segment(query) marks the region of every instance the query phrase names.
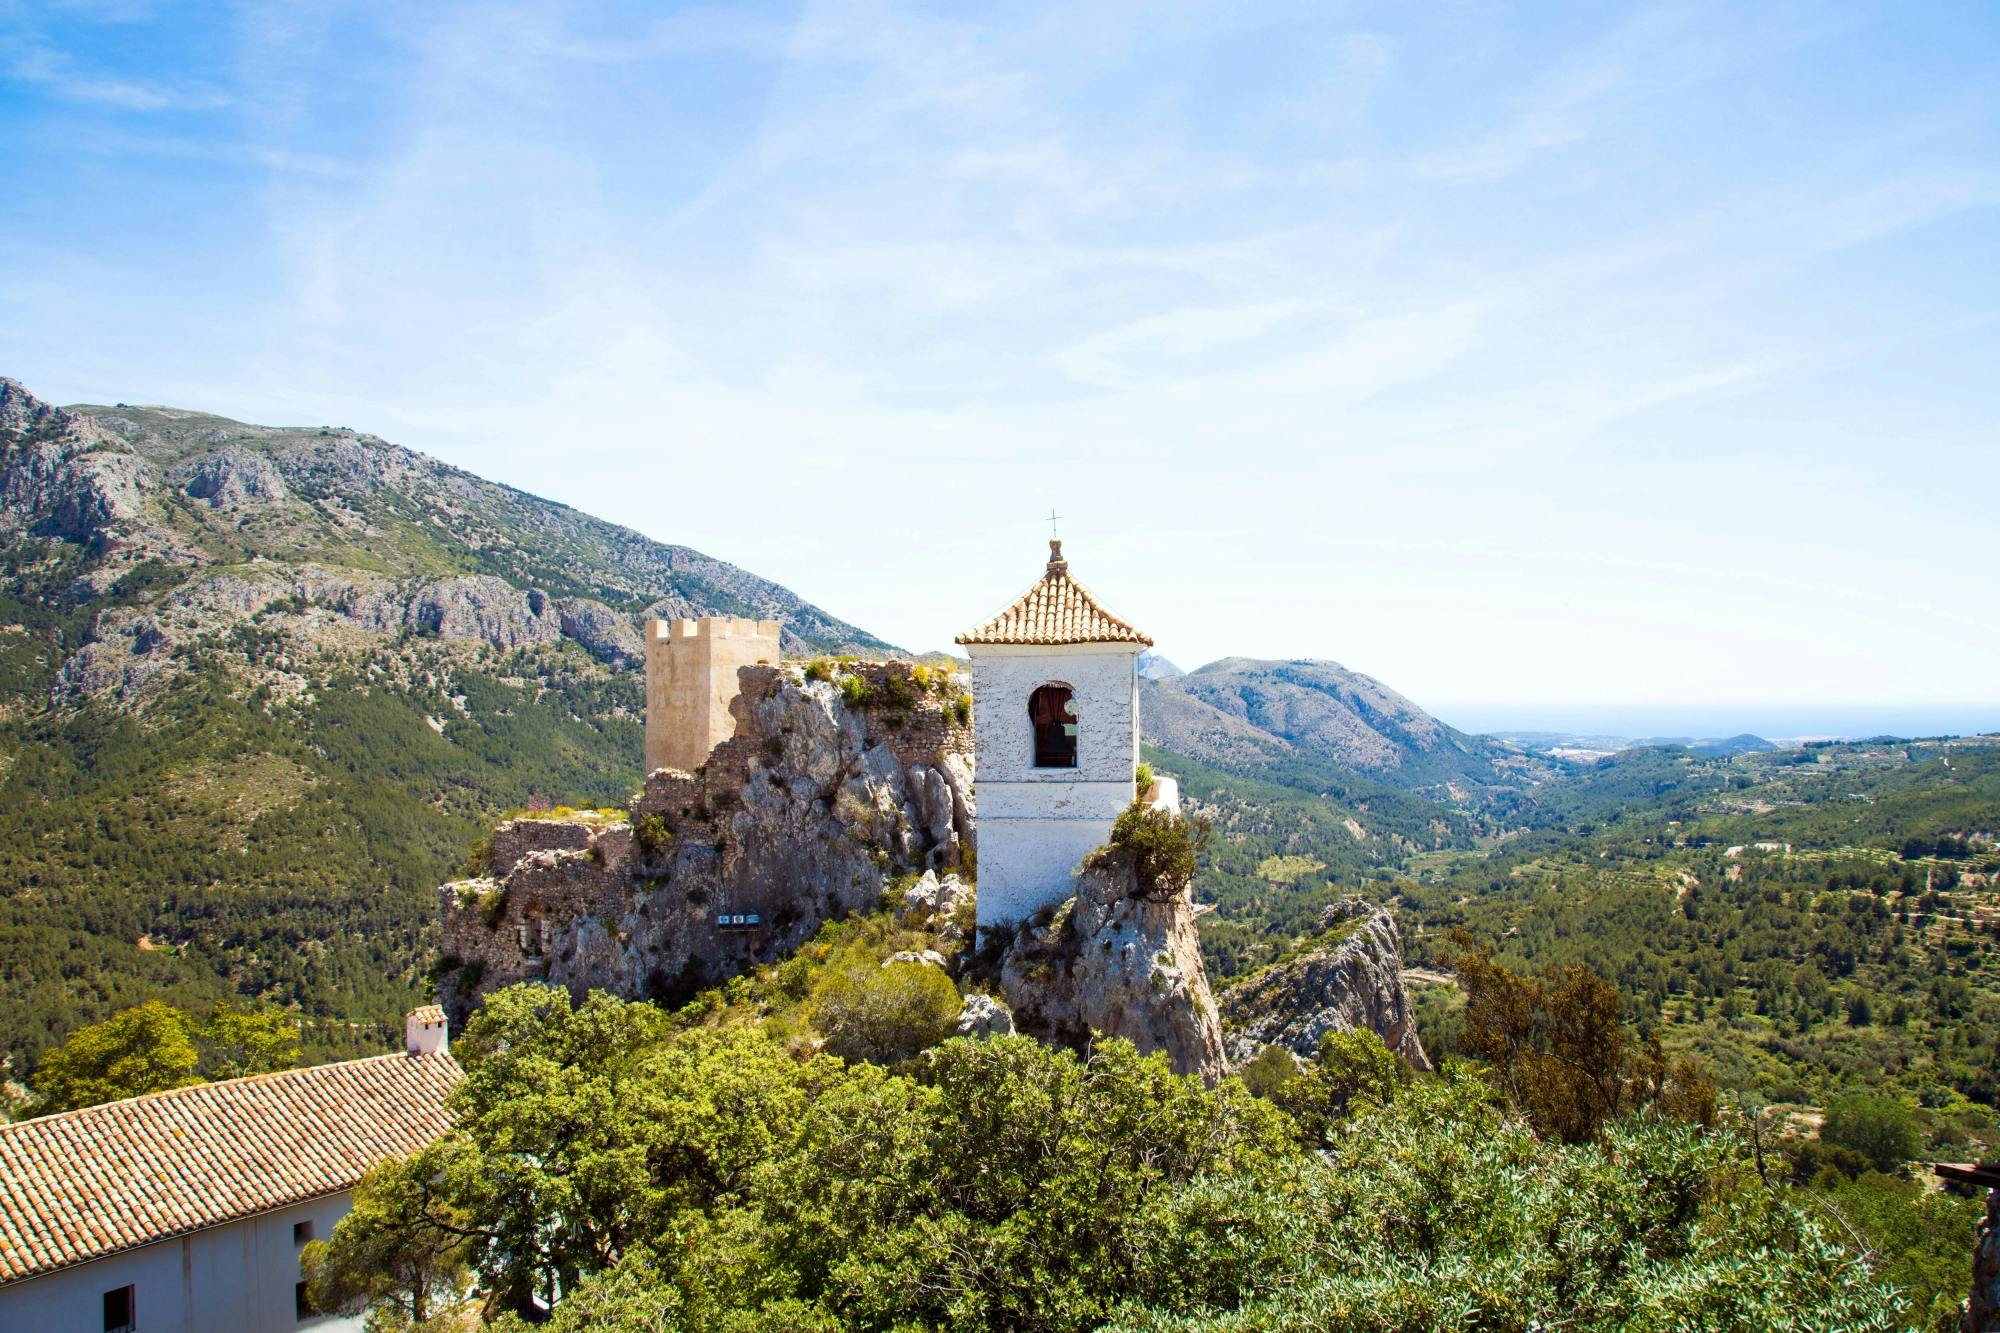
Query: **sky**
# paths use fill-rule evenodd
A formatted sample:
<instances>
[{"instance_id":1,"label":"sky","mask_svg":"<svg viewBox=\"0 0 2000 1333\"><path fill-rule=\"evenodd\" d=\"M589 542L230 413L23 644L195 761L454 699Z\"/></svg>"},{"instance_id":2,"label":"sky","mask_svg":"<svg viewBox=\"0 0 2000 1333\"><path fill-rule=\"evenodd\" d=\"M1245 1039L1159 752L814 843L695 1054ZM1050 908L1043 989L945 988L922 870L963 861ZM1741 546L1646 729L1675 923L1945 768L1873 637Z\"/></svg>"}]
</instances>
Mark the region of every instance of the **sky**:
<instances>
[{"instance_id":1,"label":"sky","mask_svg":"<svg viewBox=\"0 0 2000 1333\"><path fill-rule=\"evenodd\" d=\"M898 644L929 650L1002 607L1040 574L1054 512L1075 574L1184 668L1225 656L1329 658L1371 674L1458 725L1766 733L2000 729L2000 6L1972 3L1442 4L665 5L0 3L0 369L50 401L166 403L268 424L345 424L747 568Z\"/></svg>"}]
</instances>

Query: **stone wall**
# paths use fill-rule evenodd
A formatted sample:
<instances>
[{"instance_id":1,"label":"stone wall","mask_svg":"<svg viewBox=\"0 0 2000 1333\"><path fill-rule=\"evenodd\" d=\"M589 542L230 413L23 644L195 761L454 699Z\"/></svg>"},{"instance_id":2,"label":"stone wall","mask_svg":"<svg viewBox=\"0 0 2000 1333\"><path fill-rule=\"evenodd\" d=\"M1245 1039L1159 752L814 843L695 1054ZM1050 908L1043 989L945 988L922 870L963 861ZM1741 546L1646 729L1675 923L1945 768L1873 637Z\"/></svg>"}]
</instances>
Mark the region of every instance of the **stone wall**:
<instances>
[{"instance_id":1,"label":"stone wall","mask_svg":"<svg viewBox=\"0 0 2000 1333\"><path fill-rule=\"evenodd\" d=\"M670 1001L799 946L827 919L877 904L892 878L967 863L974 836L970 730L952 715L962 682L892 662L843 664L837 672L869 681L866 701L850 708L837 680L807 680L802 666L743 666L730 708L735 734L712 750L697 770L656 769L627 807L630 823L598 828L581 820L515 820L494 830L488 874L440 888L442 978L438 996L457 1023L484 992L521 980L564 985L580 998L591 988Z\"/></svg>"}]
</instances>

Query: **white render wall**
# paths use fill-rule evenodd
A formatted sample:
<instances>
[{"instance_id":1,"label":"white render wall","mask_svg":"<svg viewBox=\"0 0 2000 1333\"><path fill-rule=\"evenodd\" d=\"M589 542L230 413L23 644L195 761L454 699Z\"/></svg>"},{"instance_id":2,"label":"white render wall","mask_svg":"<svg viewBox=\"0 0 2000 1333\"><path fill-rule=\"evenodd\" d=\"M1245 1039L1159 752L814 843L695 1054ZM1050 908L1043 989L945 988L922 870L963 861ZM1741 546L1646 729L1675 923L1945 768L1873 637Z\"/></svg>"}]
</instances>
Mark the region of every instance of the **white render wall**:
<instances>
[{"instance_id":1,"label":"white render wall","mask_svg":"<svg viewBox=\"0 0 2000 1333\"><path fill-rule=\"evenodd\" d=\"M292 1226L311 1219L317 1239L329 1239L336 1224L351 1209L351 1194L344 1191L298 1205L123 1252L92 1262L0 1287L0 1333L103 1333L103 1293L129 1284L135 1286L136 1328L142 1333L277 1333L281 1330L310 1329L317 1333L359 1331L363 1319L321 1316L301 1322L295 1316L295 1285L301 1278Z\"/></svg>"},{"instance_id":2,"label":"white render wall","mask_svg":"<svg viewBox=\"0 0 2000 1333\"><path fill-rule=\"evenodd\" d=\"M1020 921L1074 893L1073 872L1082 856L1107 841L1113 821L1133 800L1139 736L1136 644L1095 644L1060 646L967 644L972 662L977 793L978 927ZM1078 767L1040 770L1033 766L1033 732L1028 710L1029 696L1042 684L1066 684L1073 692L1078 724Z\"/></svg>"}]
</instances>

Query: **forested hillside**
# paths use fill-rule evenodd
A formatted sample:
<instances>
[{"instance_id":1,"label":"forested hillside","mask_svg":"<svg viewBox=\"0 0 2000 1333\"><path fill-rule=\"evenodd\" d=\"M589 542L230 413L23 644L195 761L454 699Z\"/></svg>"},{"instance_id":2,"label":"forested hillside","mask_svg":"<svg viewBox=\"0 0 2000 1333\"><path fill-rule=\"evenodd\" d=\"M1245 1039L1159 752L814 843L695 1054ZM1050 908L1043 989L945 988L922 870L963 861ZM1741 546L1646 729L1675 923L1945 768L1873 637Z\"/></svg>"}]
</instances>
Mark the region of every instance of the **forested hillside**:
<instances>
[{"instance_id":1,"label":"forested hillside","mask_svg":"<svg viewBox=\"0 0 2000 1333\"><path fill-rule=\"evenodd\" d=\"M541 800L622 802L638 784L641 746L640 628L644 615L751 614L782 619L792 649L879 650L879 642L756 577L690 550L662 544L344 428L258 428L199 414L160 408L53 408L0 380L0 1031L18 1070L55 1036L155 995L198 1009L221 997L299 1006L310 1056L382 1049L401 1010L425 992L434 893L496 811Z\"/></svg>"},{"instance_id":2,"label":"forested hillside","mask_svg":"<svg viewBox=\"0 0 2000 1333\"><path fill-rule=\"evenodd\" d=\"M1417 922L1418 954L1434 945L1440 928L1461 923L1518 964L1585 961L1620 984L1636 1017L1661 1020L1671 1039L1700 1052L1729 1084L1774 1100L1818 1100L1851 1083L1884 1084L1941 1107L1963 1097L1991 1108L2000 1098L2000 842L2000 743L1820 745L1797 751L1712 758L1677 750L1637 750L1547 794L1548 825L1492 851L1417 857L1393 889Z\"/></svg>"},{"instance_id":3,"label":"forested hillside","mask_svg":"<svg viewBox=\"0 0 2000 1333\"><path fill-rule=\"evenodd\" d=\"M1412 963L1443 965L1448 930L1461 927L1515 968L1584 962L1619 985L1628 1019L1707 1060L1726 1089L1756 1101L1818 1104L1853 1087L1885 1088L1928 1106L1938 1153L2000 1143L1992 1108L2000 1098L2000 744L1990 740L1817 745L1793 751L1707 756L1676 748L1636 748L1525 793L1517 826L1500 830L1465 813L1434 809L1426 823L1421 799L1399 793L1402 805L1353 784L1331 792L1243 782L1161 753L1160 767L1188 774L1188 793L1218 824L1201 890L1223 906L1204 921L1204 949L1224 980L1299 947L1328 897L1355 890L1398 907ZM1452 993L1445 987L1421 995L1427 1049L1454 1050Z\"/></svg>"}]
</instances>

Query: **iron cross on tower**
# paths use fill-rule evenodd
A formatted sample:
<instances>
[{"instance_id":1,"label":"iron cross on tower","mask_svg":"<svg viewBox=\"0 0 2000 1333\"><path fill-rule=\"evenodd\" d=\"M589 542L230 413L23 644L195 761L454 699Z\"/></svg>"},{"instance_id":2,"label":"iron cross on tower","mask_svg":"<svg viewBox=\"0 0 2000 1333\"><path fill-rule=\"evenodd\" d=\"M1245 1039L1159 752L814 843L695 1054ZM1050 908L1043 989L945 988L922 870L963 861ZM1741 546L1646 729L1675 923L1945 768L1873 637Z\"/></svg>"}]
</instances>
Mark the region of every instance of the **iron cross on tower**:
<instances>
[{"instance_id":1,"label":"iron cross on tower","mask_svg":"<svg viewBox=\"0 0 2000 1333\"><path fill-rule=\"evenodd\" d=\"M1056 526L1059 516L1052 507L1051 513L1048 517L1051 524L1051 535L1052 539L1059 535Z\"/></svg>"}]
</instances>

